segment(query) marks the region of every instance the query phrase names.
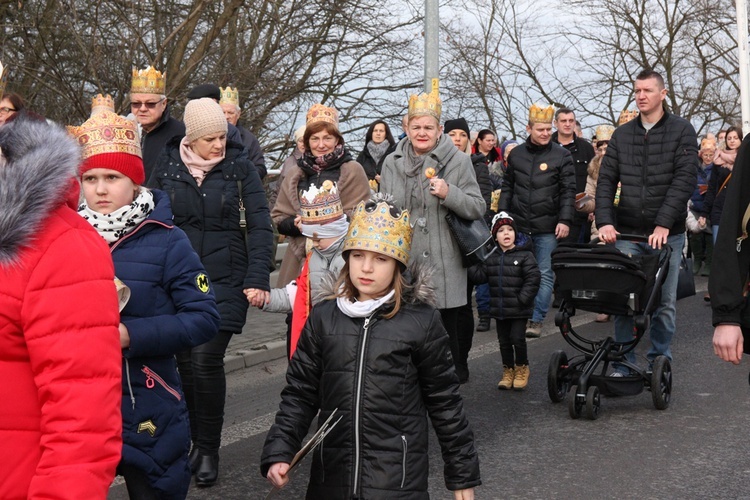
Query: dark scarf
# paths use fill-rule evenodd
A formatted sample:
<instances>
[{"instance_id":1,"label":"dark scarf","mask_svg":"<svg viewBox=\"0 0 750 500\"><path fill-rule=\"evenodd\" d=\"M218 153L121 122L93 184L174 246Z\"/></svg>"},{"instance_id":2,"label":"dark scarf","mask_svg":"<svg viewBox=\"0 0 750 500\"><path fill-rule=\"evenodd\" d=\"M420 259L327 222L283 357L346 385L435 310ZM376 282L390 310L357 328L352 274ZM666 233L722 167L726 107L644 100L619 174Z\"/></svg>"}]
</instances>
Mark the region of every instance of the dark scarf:
<instances>
[{"instance_id":1,"label":"dark scarf","mask_svg":"<svg viewBox=\"0 0 750 500\"><path fill-rule=\"evenodd\" d=\"M313 155L306 149L302 157L297 160L297 164L308 176L318 174L323 171L338 168L343 164L352 160L351 156L344 146L339 143L332 152L322 156L317 157Z\"/></svg>"}]
</instances>

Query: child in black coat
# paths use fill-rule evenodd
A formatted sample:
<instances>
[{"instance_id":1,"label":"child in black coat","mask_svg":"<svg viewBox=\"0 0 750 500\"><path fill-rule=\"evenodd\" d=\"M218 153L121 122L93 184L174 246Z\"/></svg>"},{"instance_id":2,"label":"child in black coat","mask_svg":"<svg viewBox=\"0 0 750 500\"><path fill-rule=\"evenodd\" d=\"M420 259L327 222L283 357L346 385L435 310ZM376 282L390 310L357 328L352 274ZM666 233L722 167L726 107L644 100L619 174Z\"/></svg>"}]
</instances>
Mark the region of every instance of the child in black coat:
<instances>
[{"instance_id":1,"label":"child in black coat","mask_svg":"<svg viewBox=\"0 0 750 500\"><path fill-rule=\"evenodd\" d=\"M492 222L492 235L501 251L493 254L484 262L469 269L470 279L476 283L489 283L490 291L490 316L496 320L498 338L503 365L503 375L497 389L506 390L510 389L521 390L528 386L529 372L525 331L527 320L532 316L535 297L539 288L541 276L532 248L531 238L523 233L517 233L514 219L508 213L503 211L494 216Z\"/></svg>"}]
</instances>

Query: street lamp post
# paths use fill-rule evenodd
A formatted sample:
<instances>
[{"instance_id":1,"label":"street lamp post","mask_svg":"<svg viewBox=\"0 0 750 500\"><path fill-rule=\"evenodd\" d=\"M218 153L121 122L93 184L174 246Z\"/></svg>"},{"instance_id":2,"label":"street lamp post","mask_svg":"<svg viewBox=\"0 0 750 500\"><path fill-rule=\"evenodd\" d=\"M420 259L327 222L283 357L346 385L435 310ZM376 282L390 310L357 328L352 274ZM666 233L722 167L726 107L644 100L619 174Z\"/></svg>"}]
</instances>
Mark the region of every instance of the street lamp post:
<instances>
[{"instance_id":1,"label":"street lamp post","mask_svg":"<svg viewBox=\"0 0 750 500\"><path fill-rule=\"evenodd\" d=\"M439 85L439 0L425 0L425 69L424 92L429 93L433 90L437 90Z\"/></svg>"}]
</instances>

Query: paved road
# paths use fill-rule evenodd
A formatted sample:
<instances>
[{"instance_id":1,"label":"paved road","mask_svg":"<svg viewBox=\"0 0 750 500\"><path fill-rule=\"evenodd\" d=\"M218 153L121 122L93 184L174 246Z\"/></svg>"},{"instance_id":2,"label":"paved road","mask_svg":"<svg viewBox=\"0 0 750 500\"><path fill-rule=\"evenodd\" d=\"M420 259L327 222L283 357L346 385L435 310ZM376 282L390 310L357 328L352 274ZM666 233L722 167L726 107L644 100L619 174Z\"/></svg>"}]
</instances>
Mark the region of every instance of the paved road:
<instances>
[{"instance_id":1,"label":"paved road","mask_svg":"<svg viewBox=\"0 0 750 500\"><path fill-rule=\"evenodd\" d=\"M737 367L720 362L711 350L710 310L699 295L678 303L678 332L673 345L675 385L670 409L655 411L648 391L633 397L603 399L601 417L595 421L570 419L565 404L552 404L546 393L546 368L550 353L558 348L574 354L550 324L544 331L549 334L528 344L532 374L529 388L522 392L500 392L495 389L500 373L500 359L493 333L478 334L470 360L471 382L461 387L480 456L484 484L476 492L478 498L524 498L535 499L562 498L680 498L749 498L746 485L750 444L746 438L749 409L747 364ZM191 489L188 499L263 499L269 487L258 471L260 450L283 386L284 359L230 373L220 483L208 490ZM432 438L430 492L433 499L453 498L442 485L442 466L436 441ZM579 314L574 318L579 332L591 337L602 336L611 331L612 325L591 323L592 314ZM291 484L276 499L303 498L309 465L305 463ZM112 487L111 499L126 498L123 485ZM698 279L698 288L705 288L705 279Z\"/></svg>"}]
</instances>

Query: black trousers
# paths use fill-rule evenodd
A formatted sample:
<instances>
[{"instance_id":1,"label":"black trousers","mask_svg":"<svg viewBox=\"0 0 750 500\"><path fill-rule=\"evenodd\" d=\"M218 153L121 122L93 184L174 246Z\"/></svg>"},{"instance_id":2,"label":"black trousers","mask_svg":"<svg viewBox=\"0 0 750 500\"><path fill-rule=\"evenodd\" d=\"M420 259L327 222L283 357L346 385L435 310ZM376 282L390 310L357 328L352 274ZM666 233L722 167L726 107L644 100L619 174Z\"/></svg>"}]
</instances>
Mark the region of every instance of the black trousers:
<instances>
[{"instance_id":1,"label":"black trousers","mask_svg":"<svg viewBox=\"0 0 750 500\"><path fill-rule=\"evenodd\" d=\"M439 311L445 328L448 334L451 353L457 373L461 374L464 369L468 370L466 360L462 357L458 339L459 323L462 307L441 309Z\"/></svg>"},{"instance_id":2,"label":"black trousers","mask_svg":"<svg viewBox=\"0 0 750 500\"><path fill-rule=\"evenodd\" d=\"M468 371L468 357L472 346L475 326L474 315L472 303L472 296L474 285L470 283L467 286L467 305L456 308L457 312L457 344L458 354L455 363Z\"/></svg>"},{"instance_id":3,"label":"black trousers","mask_svg":"<svg viewBox=\"0 0 750 500\"><path fill-rule=\"evenodd\" d=\"M522 365L528 365L527 348L525 332L527 319L524 318L520 319L516 319L496 320L497 334L503 366L511 367Z\"/></svg>"},{"instance_id":4,"label":"black trousers","mask_svg":"<svg viewBox=\"0 0 750 500\"><path fill-rule=\"evenodd\" d=\"M151 486L146 473L136 467L129 465L120 464L117 468L117 473L125 479L128 495L131 500L160 500L161 497L157 489Z\"/></svg>"},{"instance_id":5,"label":"black trousers","mask_svg":"<svg viewBox=\"0 0 750 500\"><path fill-rule=\"evenodd\" d=\"M217 454L220 447L223 423L226 392L226 379L224 369L224 358L227 346L234 333L220 330L215 337L208 342L178 354L177 361L190 418L191 435L194 446L204 455Z\"/></svg>"}]
</instances>

